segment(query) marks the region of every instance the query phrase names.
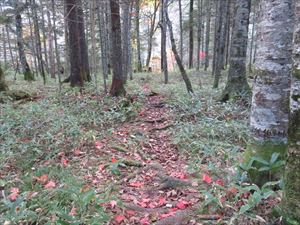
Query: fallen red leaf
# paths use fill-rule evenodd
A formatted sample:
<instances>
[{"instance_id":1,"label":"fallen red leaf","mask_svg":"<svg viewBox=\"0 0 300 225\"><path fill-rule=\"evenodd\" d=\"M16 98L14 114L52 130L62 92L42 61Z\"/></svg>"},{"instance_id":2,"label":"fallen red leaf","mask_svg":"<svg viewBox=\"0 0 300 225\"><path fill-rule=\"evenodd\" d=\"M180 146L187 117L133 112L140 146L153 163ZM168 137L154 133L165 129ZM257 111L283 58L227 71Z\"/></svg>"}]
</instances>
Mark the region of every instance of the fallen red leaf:
<instances>
[{"instance_id":1,"label":"fallen red leaf","mask_svg":"<svg viewBox=\"0 0 300 225\"><path fill-rule=\"evenodd\" d=\"M176 206L178 209L185 209L189 204L189 203L185 201L181 201L177 203Z\"/></svg>"},{"instance_id":2,"label":"fallen red leaf","mask_svg":"<svg viewBox=\"0 0 300 225\"><path fill-rule=\"evenodd\" d=\"M117 163L118 161L114 156L112 159L112 163Z\"/></svg>"},{"instance_id":3,"label":"fallen red leaf","mask_svg":"<svg viewBox=\"0 0 300 225\"><path fill-rule=\"evenodd\" d=\"M119 224L126 219L125 216L121 215L116 215L114 218L115 221Z\"/></svg>"},{"instance_id":4,"label":"fallen red leaf","mask_svg":"<svg viewBox=\"0 0 300 225\"><path fill-rule=\"evenodd\" d=\"M159 205L161 206L166 204L166 202L167 202L165 197L160 197L159 200Z\"/></svg>"},{"instance_id":5,"label":"fallen red leaf","mask_svg":"<svg viewBox=\"0 0 300 225\"><path fill-rule=\"evenodd\" d=\"M224 184L223 180L219 179L218 180L217 179L215 183L221 186L224 186Z\"/></svg>"},{"instance_id":6,"label":"fallen red leaf","mask_svg":"<svg viewBox=\"0 0 300 225\"><path fill-rule=\"evenodd\" d=\"M39 177L33 177L37 182L41 184L45 184L46 183L48 179L48 175L46 174L43 175Z\"/></svg>"},{"instance_id":7,"label":"fallen red leaf","mask_svg":"<svg viewBox=\"0 0 300 225\"><path fill-rule=\"evenodd\" d=\"M43 187L46 189L52 189L56 187L56 183L55 182L51 180L52 181L50 181Z\"/></svg>"},{"instance_id":8,"label":"fallen red leaf","mask_svg":"<svg viewBox=\"0 0 300 225\"><path fill-rule=\"evenodd\" d=\"M105 170L106 166L105 164L102 164L98 166L98 171L101 172Z\"/></svg>"},{"instance_id":9,"label":"fallen red leaf","mask_svg":"<svg viewBox=\"0 0 300 225\"><path fill-rule=\"evenodd\" d=\"M99 141L95 141L95 148L99 150L101 150L104 146L105 144Z\"/></svg>"},{"instance_id":10,"label":"fallen red leaf","mask_svg":"<svg viewBox=\"0 0 300 225\"><path fill-rule=\"evenodd\" d=\"M134 187L139 187L143 186L143 183L139 182L133 182L129 183L129 186Z\"/></svg>"},{"instance_id":11,"label":"fallen red leaf","mask_svg":"<svg viewBox=\"0 0 300 225\"><path fill-rule=\"evenodd\" d=\"M143 217L145 218L141 218L140 223L142 225L150 225L150 222L148 217Z\"/></svg>"},{"instance_id":12,"label":"fallen red leaf","mask_svg":"<svg viewBox=\"0 0 300 225\"><path fill-rule=\"evenodd\" d=\"M212 184L212 178L207 174L203 174L202 180L206 183L210 184L211 182Z\"/></svg>"},{"instance_id":13,"label":"fallen red leaf","mask_svg":"<svg viewBox=\"0 0 300 225\"><path fill-rule=\"evenodd\" d=\"M16 201L19 195L19 188L14 188L16 187L10 189L12 190L10 190L11 194L7 197L12 201Z\"/></svg>"},{"instance_id":14,"label":"fallen red leaf","mask_svg":"<svg viewBox=\"0 0 300 225\"><path fill-rule=\"evenodd\" d=\"M61 162L61 164L64 166L62 167L67 167L69 164L69 162L66 158L62 157Z\"/></svg>"},{"instance_id":15,"label":"fallen red leaf","mask_svg":"<svg viewBox=\"0 0 300 225\"><path fill-rule=\"evenodd\" d=\"M131 210L127 210L126 212L129 216L133 216L137 213L135 211Z\"/></svg>"}]
</instances>

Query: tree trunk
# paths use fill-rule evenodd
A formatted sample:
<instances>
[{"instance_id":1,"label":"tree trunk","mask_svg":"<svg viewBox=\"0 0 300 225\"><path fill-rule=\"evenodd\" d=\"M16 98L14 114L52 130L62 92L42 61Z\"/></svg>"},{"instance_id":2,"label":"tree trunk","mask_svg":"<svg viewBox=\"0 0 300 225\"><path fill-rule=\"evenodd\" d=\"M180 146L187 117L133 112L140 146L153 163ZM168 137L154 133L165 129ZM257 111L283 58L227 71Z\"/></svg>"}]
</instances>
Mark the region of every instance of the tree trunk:
<instances>
[{"instance_id":1,"label":"tree trunk","mask_svg":"<svg viewBox=\"0 0 300 225\"><path fill-rule=\"evenodd\" d=\"M204 69L206 72L209 66L209 50L210 36L210 32L211 16L211 4L210 0L207 0L206 2L207 6L206 25L206 31L205 48L205 67Z\"/></svg>"},{"instance_id":2,"label":"tree trunk","mask_svg":"<svg viewBox=\"0 0 300 225\"><path fill-rule=\"evenodd\" d=\"M15 63L14 56L12 52L11 39L10 35L9 34L8 25L5 26L6 32L6 36L8 41L8 45L10 54L11 62L12 62L12 66L15 68L17 68L17 65Z\"/></svg>"},{"instance_id":3,"label":"tree trunk","mask_svg":"<svg viewBox=\"0 0 300 225\"><path fill-rule=\"evenodd\" d=\"M223 92L221 97L221 101L226 101L230 99L237 98L248 98L251 91L247 81L246 66L247 45L248 39L248 33L249 19L251 4L251 0L237 0L235 8L235 18L233 27L233 31L231 41L231 50L230 66L226 86Z\"/></svg>"},{"instance_id":4,"label":"tree trunk","mask_svg":"<svg viewBox=\"0 0 300 225\"><path fill-rule=\"evenodd\" d=\"M57 40L56 23L56 13L54 0L51 0L51 5L53 16L53 28L54 44L55 52L57 67L59 71L58 72L59 88L60 91L61 89L61 75L62 75L60 71L64 71L61 64L59 51L58 46Z\"/></svg>"},{"instance_id":5,"label":"tree trunk","mask_svg":"<svg viewBox=\"0 0 300 225\"><path fill-rule=\"evenodd\" d=\"M130 24L131 26L130 19L131 19L130 12L130 2L126 0L122 2L123 12L123 28L122 32L123 38L122 37L123 45L123 70L124 82L126 83L128 76L129 59L129 55L130 39L130 34L131 29Z\"/></svg>"},{"instance_id":6,"label":"tree trunk","mask_svg":"<svg viewBox=\"0 0 300 225\"><path fill-rule=\"evenodd\" d=\"M3 51L4 65L4 70L7 66L7 48L6 43L5 32L5 28L2 28L2 32L3 44Z\"/></svg>"},{"instance_id":7,"label":"tree trunk","mask_svg":"<svg viewBox=\"0 0 300 225\"><path fill-rule=\"evenodd\" d=\"M194 33L193 28L194 24L193 17L193 11L194 0L190 0L189 9L189 69L192 69L193 67L193 61L194 39L193 37Z\"/></svg>"},{"instance_id":8,"label":"tree trunk","mask_svg":"<svg viewBox=\"0 0 300 225\"><path fill-rule=\"evenodd\" d=\"M55 78L55 60L54 55L53 38L53 29L50 15L50 11L47 11L46 14L47 14L48 26L48 39L49 53L48 51L49 57L49 70L51 77L51 78Z\"/></svg>"},{"instance_id":9,"label":"tree trunk","mask_svg":"<svg viewBox=\"0 0 300 225\"><path fill-rule=\"evenodd\" d=\"M82 5L81 0L65 0L65 2L67 13L66 17L68 24L69 37L70 53L70 62L71 68L70 81L72 87L76 86L83 87L85 81L91 81L90 75L87 49L85 37L83 16Z\"/></svg>"},{"instance_id":10,"label":"tree trunk","mask_svg":"<svg viewBox=\"0 0 300 225\"><path fill-rule=\"evenodd\" d=\"M178 0L179 8L179 15L180 31L180 57L182 61L184 60L183 57L183 21L182 17L183 19L182 14L182 0Z\"/></svg>"},{"instance_id":11,"label":"tree trunk","mask_svg":"<svg viewBox=\"0 0 300 225\"><path fill-rule=\"evenodd\" d=\"M82 76L84 80L85 81L90 82L91 80L89 64L88 47L87 42L85 36L84 15L82 5L82 0L77 0L77 17L78 15L77 22L80 36L79 37L80 49L81 55L80 53L82 65Z\"/></svg>"},{"instance_id":12,"label":"tree trunk","mask_svg":"<svg viewBox=\"0 0 300 225\"><path fill-rule=\"evenodd\" d=\"M196 70L199 71L200 67L200 56L201 48L202 26L203 23L202 18L202 12L203 4L203 0L198 0L198 10L197 25L198 29L197 36L197 63Z\"/></svg>"},{"instance_id":13,"label":"tree trunk","mask_svg":"<svg viewBox=\"0 0 300 225\"><path fill-rule=\"evenodd\" d=\"M136 0L136 21L135 19L136 25L136 33L137 49L137 70L138 72L142 72L142 67L141 56L141 52L140 35L140 0Z\"/></svg>"},{"instance_id":14,"label":"tree trunk","mask_svg":"<svg viewBox=\"0 0 300 225\"><path fill-rule=\"evenodd\" d=\"M113 96L121 96L126 94L126 92L124 88L124 80L122 64L122 55L121 34L120 12L119 4L119 0L110 0L111 14L112 30L111 37L112 57L112 61L113 75L111 88L110 93Z\"/></svg>"},{"instance_id":15,"label":"tree trunk","mask_svg":"<svg viewBox=\"0 0 300 225\"><path fill-rule=\"evenodd\" d=\"M100 36L101 54L102 70L103 74L104 90L106 94L107 92L107 85L106 80L108 76L108 63L109 59L108 48L106 41L107 31L107 29L102 29L105 28L105 5L106 3L102 1L97 1L97 6L98 10L97 10L99 25Z\"/></svg>"},{"instance_id":16,"label":"tree trunk","mask_svg":"<svg viewBox=\"0 0 300 225\"><path fill-rule=\"evenodd\" d=\"M168 84L168 65L166 48L166 44L167 26L165 14L165 10L167 9L167 0L162 0L161 3L161 20L160 24L161 28L161 58L162 66L161 64L163 75L164 73L164 83L167 84Z\"/></svg>"},{"instance_id":17,"label":"tree trunk","mask_svg":"<svg viewBox=\"0 0 300 225\"><path fill-rule=\"evenodd\" d=\"M152 51L152 47L153 37L155 32L156 16L159 7L159 3L155 0L154 3L154 11L151 17L151 21L149 33L148 44L148 51L146 63L146 67L149 71L149 66L151 59Z\"/></svg>"},{"instance_id":18,"label":"tree trunk","mask_svg":"<svg viewBox=\"0 0 300 225\"><path fill-rule=\"evenodd\" d=\"M22 26L22 19L20 11L17 8L15 17L16 21L16 29L17 41L18 51L20 62L22 69L22 71L24 75L24 79L28 81L32 81L34 80L34 76L30 69L30 68L27 61L24 49L23 35Z\"/></svg>"},{"instance_id":19,"label":"tree trunk","mask_svg":"<svg viewBox=\"0 0 300 225\"><path fill-rule=\"evenodd\" d=\"M262 9L257 26L257 37L258 42L257 55L257 59L255 65L255 78L253 86L253 91L251 113L250 118L251 140L245 153L245 162L248 163L251 159L253 155L268 161L271 159L272 154L276 152L280 154L280 160L286 155L287 141L287 137L289 114L290 80L292 65L292 49L293 27L293 0L275 0L271 1L267 0L261 0L259 8ZM250 177L253 182L261 185L268 181L275 179L277 180L279 175L282 171L282 167L278 169L266 172L254 170L250 170ZM263 165L256 161L252 166L259 168Z\"/></svg>"},{"instance_id":20,"label":"tree trunk","mask_svg":"<svg viewBox=\"0 0 300 225\"><path fill-rule=\"evenodd\" d=\"M1 65L0 67L0 92L8 90L8 86L6 84L3 71L2 70Z\"/></svg>"},{"instance_id":21,"label":"tree trunk","mask_svg":"<svg viewBox=\"0 0 300 225\"><path fill-rule=\"evenodd\" d=\"M300 92L300 54L299 56L300 48L300 5L299 1L296 2L295 13L296 19L295 23L294 32L293 60L294 61L291 85L290 111L289 132L289 144L285 174L284 178L285 182L283 202L283 206L288 219L300 222L300 204L299 206L300 198L300 156Z\"/></svg>"},{"instance_id":22,"label":"tree trunk","mask_svg":"<svg viewBox=\"0 0 300 225\"><path fill-rule=\"evenodd\" d=\"M44 60L45 58L44 65L46 67L44 67L48 74L49 72L49 62L48 58L47 43L47 38L45 24L45 14L43 5L43 1L42 0L38 1L40 2L40 6L41 20L41 29L43 37L42 40L43 40L43 44Z\"/></svg>"},{"instance_id":23,"label":"tree trunk","mask_svg":"<svg viewBox=\"0 0 300 225\"><path fill-rule=\"evenodd\" d=\"M224 10L226 3L227 0L226 1L222 0L218 1L217 2L217 7L216 22L215 27L216 25L215 39L215 43L214 51L215 49L214 58L214 70L213 68L214 79L213 88L218 88L219 82L220 76L221 78L222 54L222 22Z\"/></svg>"},{"instance_id":24,"label":"tree trunk","mask_svg":"<svg viewBox=\"0 0 300 225\"><path fill-rule=\"evenodd\" d=\"M253 50L255 39L255 31L256 27L255 29L256 23L255 25L256 21L256 12L255 7L253 11L252 22L253 20L252 24L251 39L250 49L249 51L250 53L249 58L249 62L248 69L251 74L253 72L252 69L253 52Z\"/></svg>"},{"instance_id":25,"label":"tree trunk","mask_svg":"<svg viewBox=\"0 0 300 225\"><path fill-rule=\"evenodd\" d=\"M193 92L192 84L191 83L185 70L180 57L177 51L173 31L172 24L169 18L168 14L168 10L167 8L168 4L168 0L164 0L167 2L165 4L164 2L164 7L166 7L163 11L165 12L163 16L164 16L168 26L170 35L170 38L172 46L172 50L174 54L177 64L181 72L181 74L186 86L186 88L189 94L192 94Z\"/></svg>"},{"instance_id":26,"label":"tree trunk","mask_svg":"<svg viewBox=\"0 0 300 225\"><path fill-rule=\"evenodd\" d=\"M34 37L36 41L36 53L38 61L38 64L39 70L43 79L44 84L46 84L46 77L45 73L43 60L42 53L42 47L41 42L39 25L38 21L37 8L38 7L35 1L36 0L31 0L31 7L33 15L34 31Z\"/></svg>"}]
</instances>

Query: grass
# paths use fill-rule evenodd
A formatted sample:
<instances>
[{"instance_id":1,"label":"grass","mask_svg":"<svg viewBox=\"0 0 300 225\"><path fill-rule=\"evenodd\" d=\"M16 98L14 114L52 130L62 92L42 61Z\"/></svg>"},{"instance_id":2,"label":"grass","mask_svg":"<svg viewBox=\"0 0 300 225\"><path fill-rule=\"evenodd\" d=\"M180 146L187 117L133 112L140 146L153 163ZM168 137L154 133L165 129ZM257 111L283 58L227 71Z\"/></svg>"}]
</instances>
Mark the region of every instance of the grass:
<instances>
[{"instance_id":1,"label":"grass","mask_svg":"<svg viewBox=\"0 0 300 225\"><path fill-rule=\"evenodd\" d=\"M111 156L95 155L93 150L95 141L113 133L116 128L125 121L130 121L135 118L144 102L145 97L142 90L142 85L146 83L150 86L152 90L166 96L166 105L171 109L174 126L170 130L173 144L188 158L190 171L196 173L207 171L217 178L225 178L227 184L236 183L239 178L235 167L240 164L241 154L244 150L249 136L248 129L249 108L240 102L219 103L217 100L221 94L224 84L218 89L212 89L212 79L208 73L201 73L189 72L194 88L195 94L192 98L187 94L184 84L179 75L175 73L170 73L170 84L164 85L160 74L135 74L134 81L129 81L126 88L129 97L123 98L112 98L102 94L98 96L93 84L87 84L83 94L79 94L77 90L64 85L61 93L58 93L57 85L54 80L49 80L47 86L43 86L41 80L30 83L24 82L21 77L15 82L10 74L7 78L10 89L19 89L37 93L40 99L22 104L11 102L0 105L0 168L0 186L3 190L4 195L0 199L0 223L10 222L17 223L28 221L39 224L50 224L55 221L59 224L97 224L108 222L111 215L107 214L102 206L112 200L119 200L112 193L113 186L108 182L102 182L100 188L88 182L85 177L97 170L100 163L109 161ZM44 174L48 174L48 181L54 181L57 187L50 189L45 189L45 183L41 183L36 179ZM21 196L14 202L8 201L8 196L12 187L19 187ZM84 152L84 156L73 154L76 149ZM64 158L71 159L67 166L63 163ZM75 207L77 215L69 216ZM137 146L133 137L131 145ZM100 88L99 93L103 93L104 89ZM201 77L201 88L200 86L199 77Z\"/></svg>"}]
</instances>

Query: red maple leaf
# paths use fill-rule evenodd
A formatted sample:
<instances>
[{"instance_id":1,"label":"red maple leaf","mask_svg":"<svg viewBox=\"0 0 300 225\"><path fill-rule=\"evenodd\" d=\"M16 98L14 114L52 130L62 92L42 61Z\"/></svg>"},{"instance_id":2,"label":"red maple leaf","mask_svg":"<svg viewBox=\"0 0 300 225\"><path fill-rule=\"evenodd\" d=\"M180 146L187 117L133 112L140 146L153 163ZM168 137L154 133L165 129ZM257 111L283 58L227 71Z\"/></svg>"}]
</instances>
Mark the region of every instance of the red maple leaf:
<instances>
[{"instance_id":1,"label":"red maple leaf","mask_svg":"<svg viewBox=\"0 0 300 225\"><path fill-rule=\"evenodd\" d=\"M207 174L203 174L202 180L206 183L208 184L212 183L212 178Z\"/></svg>"},{"instance_id":2,"label":"red maple leaf","mask_svg":"<svg viewBox=\"0 0 300 225\"><path fill-rule=\"evenodd\" d=\"M116 215L114 218L115 221L119 224L126 219L125 216L121 215Z\"/></svg>"}]
</instances>

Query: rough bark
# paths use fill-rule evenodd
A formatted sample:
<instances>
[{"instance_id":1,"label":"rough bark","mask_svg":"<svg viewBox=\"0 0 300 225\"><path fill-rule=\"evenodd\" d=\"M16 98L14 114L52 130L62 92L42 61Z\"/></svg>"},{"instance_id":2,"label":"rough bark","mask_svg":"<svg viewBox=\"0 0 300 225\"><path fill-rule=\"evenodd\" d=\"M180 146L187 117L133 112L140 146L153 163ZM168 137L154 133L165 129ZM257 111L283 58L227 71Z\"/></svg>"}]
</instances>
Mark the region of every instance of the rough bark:
<instances>
[{"instance_id":1,"label":"rough bark","mask_svg":"<svg viewBox=\"0 0 300 225\"><path fill-rule=\"evenodd\" d=\"M255 39L256 19L256 11L254 7L252 18L252 25L251 38L251 42L249 52L250 52L249 56L249 60L248 69L250 73L254 72L252 70L253 52L254 45Z\"/></svg>"},{"instance_id":2,"label":"rough bark","mask_svg":"<svg viewBox=\"0 0 300 225\"><path fill-rule=\"evenodd\" d=\"M194 8L193 10L194 4L194 0L190 0L189 9L189 69L192 69L193 67L193 61L194 45L194 28L193 30L194 23L193 18L193 14Z\"/></svg>"},{"instance_id":3,"label":"rough bark","mask_svg":"<svg viewBox=\"0 0 300 225\"><path fill-rule=\"evenodd\" d=\"M166 7L165 13L164 17L165 16L167 24L169 29L171 45L172 45L172 50L174 54L177 64L180 70L181 74L186 86L186 88L189 94L192 94L193 92L193 90L192 85L186 72L183 65L180 57L177 50L174 37L173 31L172 24L169 18L168 14L168 10ZM167 8L168 1L169 0L166 0L166 6Z\"/></svg>"},{"instance_id":4,"label":"rough bark","mask_svg":"<svg viewBox=\"0 0 300 225\"><path fill-rule=\"evenodd\" d=\"M250 88L247 81L246 66L247 45L248 41L248 33L249 19L251 4L251 0L238 0L236 3L236 7L235 18L233 27L233 31L231 41L231 50L230 66L228 74L226 86L223 92L221 97L221 101L226 101L230 99L237 98L243 98L248 99L250 92Z\"/></svg>"},{"instance_id":5,"label":"rough bark","mask_svg":"<svg viewBox=\"0 0 300 225\"><path fill-rule=\"evenodd\" d=\"M110 93L113 96L121 96L126 94L126 92L124 88L124 81L122 63L122 55L121 34L120 12L119 5L119 0L110 0L112 29L111 38L112 56L112 60L113 76L111 88Z\"/></svg>"},{"instance_id":6,"label":"rough bark","mask_svg":"<svg viewBox=\"0 0 300 225\"><path fill-rule=\"evenodd\" d=\"M21 14L19 9L16 9L16 13L15 17L16 23L16 29L17 41L18 51L20 63L22 70L23 76L24 74L24 79L28 81L32 81L34 80L34 76L33 73L32 73L26 58L24 47L23 35L22 24L22 19Z\"/></svg>"},{"instance_id":7,"label":"rough bark","mask_svg":"<svg viewBox=\"0 0 300 225\"><path fill-rule=\"evenodd\" d=\"M206 3L207 10L206 13L206 31L205 48L205 65L204 69L206 72L209 66L209 49L210 37L210 33L211 17L211 4L210 0L207 0Z\"/></svg>"},{"instance_id":8,"label":"rough bark","mask_svg":"<svg viewBox=\"0 0 300 225\"><path fill-rule=\"evenodd\" d=\"M85 81L91 81L90 75L88 57L87 47L85 38L84 25L83 17L82 4L81 0L65 0L66 10L67 14L66 19L68 23L69 38L70 52L70 62L71 68L70 81L72 87L76 86L83 87Z\"/></svg>"},{"instance_id":9,"label":"rough bark","mask_svg":"<svg viewBox=\"0 0 300 225\"><path fill-rule=\"evenodd\" d=\"M7 44L5 36L5 28L2 28L2 32L3 46L3 51L4 65L4 70L7 66L7 48L6 44Z\"/></svg>"},{"instance_id":10,"label":"rough bark","mask_svg":"<svg viewBox=\"0 0 300 225\"><path fill-rule=\"evenodd\" d=\"M291 86L290 111L289 132L289 144L286 167L285 170L285 185L283 203L284 209L286 213L286 219L291 219L295 221L300 221L300 204L299 206L300 198L300 156L300 5L299 0L296 4L295 11L296 20L295 21L294 36L293 59L294 60L292 77Z\"/></svg>"},{"instance_id":11,"label":"rough bark","mask_svg":"<svg viewBox=\"0 0 300 225\"><path fill-rule=\"evenodd\" d=\"M252 105L250 118L251 140L245 153L245 162L249 162L252 156L260 157L268 161L270 160L271 156L275 151L281 154L281 160L286 154L289 113L290 79L292 64L292 50L293 28L293 0L275 0L271 1L267 0L262 0L259 6L261 10L257 26L257 37L258 42L257 53L257 57L255 65L255 77L253 87ZM253 182L258 184L262 184L270 179L269 172L250 171L250 176ZM280 171L272 171L271 179L275 178L282 172ZM262 164L256 163L252 166L259 168Z\"/></svg>"}]
</instances>

